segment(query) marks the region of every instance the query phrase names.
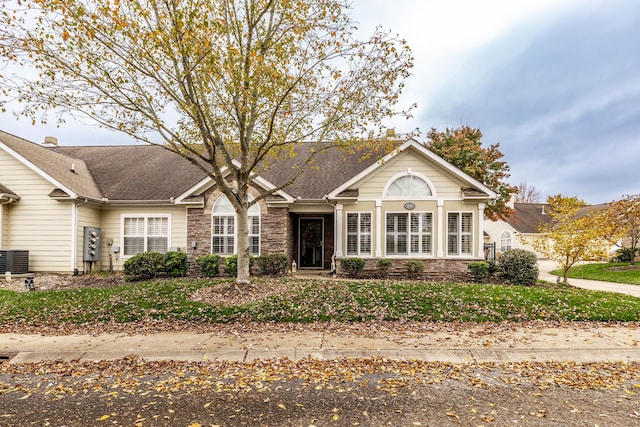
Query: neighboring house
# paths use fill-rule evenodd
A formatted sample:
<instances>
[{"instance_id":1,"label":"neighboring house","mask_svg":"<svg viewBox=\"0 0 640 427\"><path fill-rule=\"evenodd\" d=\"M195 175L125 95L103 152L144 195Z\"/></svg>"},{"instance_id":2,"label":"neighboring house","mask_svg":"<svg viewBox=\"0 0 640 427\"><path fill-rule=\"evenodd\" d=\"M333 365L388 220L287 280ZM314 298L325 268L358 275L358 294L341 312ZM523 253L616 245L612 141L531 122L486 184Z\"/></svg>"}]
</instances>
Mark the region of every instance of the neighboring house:
<instances>
[{"instance_id":1,"label":"neighboring house","mask_svg":"<svg viewBox=\"0 0 640 427\"><path fill-rule=\"evenodd\" d=\"M43 146L0 131L0 249L29 251L30 270L66 273L118 269L124 260L140 252L177 249L187 252L191 261L204 254L233 255L236 247L235 212L211 179L185 159L158 146ZM484 205L497 196L493 191L445 161L414 140L408 140L383 159L329 150L318 154L314 163L320 167L309 170L292 185L257 203L250 211L250 248L253 255L285 252L298 269L330 270L342 257L360 257L367 260L367 270L373 270L379 258L392 258L396 269L403 269L407 260L418 259L424 262L426 276L433 278L455 278L467 275L467 262L484 258ZM253 197L284 182L296 173L295 158L275 163L254 180L251 189ZM299 144L298 150L312 150L315 144Z\"/></svg>"},{"instance_id":2,"label":"neighboring house","mask_svg":"<svg viewBox=\"0 0 640 427\"><path fill-rule=\"evenodd\" d=\"M509 219L505 221L501 220L495 221L485 220L484 228L486 233L484 238L488 244L495 245L495 255L497 256L506 251L512 249L524 249L536 252L528 242L537 237L539 225L543 222L547 222L551 219L545 212L549 205L538 203L512 203L513 213ZM538 257L542 257L542 254L537 253Z\"/></svg>"},{"instance_id":3,"label":"neighboring house","mask_svg":"<svg viewBox=\"0 0 640 427\"><path fill-rule=\"evenodd\" d=\"M538 229L541 223L547 223L552 220L548 214L544 211L549 209L549 204L535 203L513 203L509 206L513 207L514 212L508 220L504 221L495 221L485 220L485 242L489 245L495 245L495 250L496 256L510 249L525 249L535 252L539 258L545 257L536 251L529 242L539 237ZM600 204L598 205L588 205L580 210L579 215L584 215L607 208L609 204ZM616 247L612 245L611 254L615 253Z\"/></svg>"}]
</instances>

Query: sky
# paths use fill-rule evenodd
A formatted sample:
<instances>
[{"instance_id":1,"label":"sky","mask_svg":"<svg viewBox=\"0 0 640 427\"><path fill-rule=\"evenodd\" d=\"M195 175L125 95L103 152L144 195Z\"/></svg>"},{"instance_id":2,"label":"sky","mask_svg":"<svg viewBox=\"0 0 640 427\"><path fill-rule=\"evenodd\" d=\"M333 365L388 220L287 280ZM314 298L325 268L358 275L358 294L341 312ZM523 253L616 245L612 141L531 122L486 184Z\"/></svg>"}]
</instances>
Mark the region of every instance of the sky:
<instances>
[{"instance_id":1,"label":"sky","mask_svg":"<svg viewBox=\"0 0 640 427\"><path fill-rule=\"evenodd\" d=\"M432 127L440 131L465 125L482 130L484 146L498 143L511 172L510 184L524 183L539 190L542 199L555 194L577 196L592 204L609 202L627 194L640 194L640 24L640 1L629 0L352 0L352 16L359 24L361 38L371 35L378 25L407 40L413 52L415 65L401 98L401 105L418 104L411 120L396 120L389 123L399 133L421 129L421 141ZM55 124L33 126L25 118L17 122L11 114L2 114L0 129L39 143L47 135L56 136L61 145L94 145L131 143L128 137L73 119L57 128Z\"/></svg>"}]
</instances>

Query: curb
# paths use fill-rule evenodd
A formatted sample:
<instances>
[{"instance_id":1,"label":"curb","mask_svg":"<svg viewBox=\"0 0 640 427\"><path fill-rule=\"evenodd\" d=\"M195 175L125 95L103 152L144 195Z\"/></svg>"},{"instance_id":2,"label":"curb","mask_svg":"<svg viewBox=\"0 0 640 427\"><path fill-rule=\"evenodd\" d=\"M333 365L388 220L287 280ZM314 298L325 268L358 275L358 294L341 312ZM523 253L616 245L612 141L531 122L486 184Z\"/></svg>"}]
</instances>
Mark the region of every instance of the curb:
<instances>
[{"instance_id":1,"label":"curb","mask_svg":"<svg viewBox=\"0 0 640 427\"><path fill-rule=\"evenodd\" d=\"M31 363L46 361L97 361L121 359L130 356L136 356L146 361L155 361L172 360L198 362L215 361L250 362L256 360L284 358L295 360L310 358L322 360L384 358L395 360L418 360L428 362L445 362L459 364L469 363L518 362L530 361L535 362L581 362L585 363L606 362L640 362L640 351L633 349L607 348L591 349L587 351L577 351L573 349L522 349L516 350L498 349L465 348L463 349L393 349L377 350L355 349L333 349L319 350L297 349L257 350L217 350L213 351L183 350L141 349L133 352L127 351L80 351L32 352L28 351L18 352L7 352L11 357L4 361L12 364Z\"/></svg>"}]
</instances>

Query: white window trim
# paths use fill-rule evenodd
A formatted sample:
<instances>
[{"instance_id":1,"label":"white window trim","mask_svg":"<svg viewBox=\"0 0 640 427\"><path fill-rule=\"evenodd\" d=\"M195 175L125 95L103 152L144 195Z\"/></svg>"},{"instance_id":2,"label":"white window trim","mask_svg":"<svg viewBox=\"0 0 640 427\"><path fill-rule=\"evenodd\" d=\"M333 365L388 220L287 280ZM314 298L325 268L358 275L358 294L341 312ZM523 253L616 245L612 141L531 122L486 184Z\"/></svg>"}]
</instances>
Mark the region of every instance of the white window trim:
<instances>
[{"instance_id":1,"label":"white window trim","mask_svg":"<svg viewBox=\"0 0 640 427\"><path fill-rule=\"evenodd\" d=\"M211 227L210 233L211 245L211 253L215 254L228 256L237 253L237 223L235 214L212 214ZM233 236L234 241L232 253L220 252L214 252L214 245L213 241L215 236L214 232L215 224L213 219L217 217L219 218L224 217L232 218L233 222L233 227L234 231ZM232 236L226 233L219 235L220 236Z\"/></svg>"},{"instance_id":2,"label":"white window trim","mask_svg":"<svg viewBox=\"0 0 640 427\"><path fill-rule=\"evenodd\" d=\"M237 254L238 236L238 227L237 214L235 211L226 213L215 213L214 211L216 203L223 197L225 197L225 194L220 194L216 199L212 206L211 211L210 243L210 253L225 256L229 256ZM214 224L213 217L233 217L234 223L234 244L233 253L217 253L213 251L214 245L213 246L214 230ZM253 206L255 206L258 211L257 215L253 214L248 214L248 229L249 233L247 237L249 238L257 235L251 233L251 217L257 217L258 219L259 233L257 234L258 240L258 254L251 253L252 256L258 256L261 254L262 242L262 211L257 203ZM251 251L251 244L249 244L249 248Z\"/></svg>"},{"instance_id":3,"label":"white window trim","mask_svg":"<svg viewBox=\"0 0 640 427\"><path fill-rule=\"evenodd\" d=\"M345 217L345 244L344 253L349 257L355 256L362 257L372 257L373 252L374 238L374 216L372 212L368 211L360 211L356 212L346 212ZM357 254L349 253L348 246L348 240L349 235L348 224L348 215L357 215L358 220L356 237L357 235ZM361 236L368 234L366 233L362 233L360 229L361 225L361 214L370 214L370 230L369 234L370 240L370 252L363 252L361 249Z\"/></svg>"},{"instance_id":4,"label":"white window trim","mask_svg":"<svg viewBox=\"0 0 640 427\"><path fill-rule=\"evenodd\" d=\"M385 256L391 258L405 258L420 259L433 257L434 249L436 242L436 228L435 219L436 217L433 211L413 211L409 212L405 211L385 211L383 220L384 222L383 228L384 242L383 244ZM408 219L407 226L407 253L403 254L391 254L387 253L387 214L406 214ZM411 253L410 249L411 242L410 238L412 234L410 230L411 224L411 214L431 214L431 251L428 253L421 252L417 253ZM421 231L418 235L422 235Z\"/></svg>"},{"instance_id":5,"label":"white window trim","mask_svg":"<svg viewBox=\"0 0 640 427\"><path fill-rule=\"evenodd\" d=\"M413 200L433 200L437 198L435 187L431 181L428 177L420 173L414 172L410 169L406 170L408 171L401 172L395 175L388 180L385 185L383 189L382 195L385 200L404 200L408 197L404 196L388 196L388 191L390 186L397 180L403 177L408 176L413 176L422 179L429 187L431 191L431 196L411 196Z\"/></svg>"},{"instance_id":6,"label":"white window trim","mask_svg":"<svg viewBox=\"0 0 640 427\"><path fill-rule=\"evenodd\" d=\"M254 256L259 256L261 253L262 240L261 236L262 230L262 215L259 213L258 215L250 215L248 216L249 222L248 226L249 230L248 237L249 238L257 235L251 233L251 218L255 217L257 216L258 220L258 235L257 233L258 241L258 252L255 254L251 254ZM249 243L249 249L251 252L251 243ZM238 240L236 235L236 245ZM236 233L237 235L237 225L236 227ZM260 212L259 206L258 208Z\"/></svg>"},{"instance_id":7,"label":"white window trim","mask_svg":"<svg viewBox=\"0 0 640 427\"><path fill-rule=\"evenodd\" d=\"M513 233L512 233L508 230L503 230L500 236L500 252L504 252L513 248ZM503 242L508 239L509 245L508 244L508 249L504 249L503 250L504 246ZM503 237L506 232L508 234L508 238Z\"/></svg>"},{"instance_id":8,"label":"white window trim","mask_svg":"<svg viewBox=\"0 0 640 427\"><path fill-rule=\"evenodd\" d=\"M120 240L121 244L120 253L120 259L127 259L136 255L125 255L125 235L124 231L125 223L125 219L136 218L144 218L144 252L148 252L147 241L148 236L147 220L150 218L167 218L167 252L172 246L171 242L172 226L171 215L166 213L160 214L147 213L141 214L132 213L130 214L121 214L120 221Z\"/></svg>"},{"instance_id":9,"label":"white window trim","mask_svg":"<svg viewBox=\"0 0 640 427\"><path fill-rule=\"evenodd\" d=\"M475 242L474 233L476 228L474 222L475 222L474 211L447 211L445 215L445 245L447 257L472 257L474 253L474 240ZM449 247L448 243L449 239L449 214L458 214L459 220L457 233L458 247L458 252L453 254L449 252ZM471 214L471 232L469 233L471 237L470 248L470 253L462 253L462 234L461 230L462 226L462 214Z\"/></svg>"}]
</instances>

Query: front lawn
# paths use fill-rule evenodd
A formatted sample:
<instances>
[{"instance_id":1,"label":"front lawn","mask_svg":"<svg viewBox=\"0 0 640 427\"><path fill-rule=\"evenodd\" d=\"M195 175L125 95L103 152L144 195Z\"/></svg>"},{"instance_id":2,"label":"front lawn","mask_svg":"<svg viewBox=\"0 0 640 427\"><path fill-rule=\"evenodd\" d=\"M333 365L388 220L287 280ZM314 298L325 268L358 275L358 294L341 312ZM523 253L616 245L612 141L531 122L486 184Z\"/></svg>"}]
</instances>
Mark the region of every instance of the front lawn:
<instances>
[{"instance_id":1,"label":"front lawn","mask_svg":"<svg viewBox=\"0 0 640 427\"><path fill-rule=\"evenodd\" d=\"M200 324L239 322L355 322L381 320L387 321L488 322L544 320L561 321L640 321L640 299L622 295L557 286L522 286L386 281L347 281L286 279L255 279L255 286L262 291L257 298L248 290L227 300L220 298L193 300L195 294L223 292L232 293L229 280L172 279L128 284L116 287L18 293L0 290L0 329L6 331L18 326L29 329L60 324L98 324L149 321ZM274 292L264 292L272 287Z\"/></svg>"},{"instance_id":2,"label":"front lawn","mask_svg":"<svg viewBox=\"0 0 640 427\"><path fill-rule=\"evenodd\" d=\"M570 268L568 272L568 278L596 280L602 281L640 285L640 264L636 263L633 267L628 263L595 263L591 264L586 264ZM562 276L562 270L553 270L551 274Z\"/></svg>"}]
</instances>

